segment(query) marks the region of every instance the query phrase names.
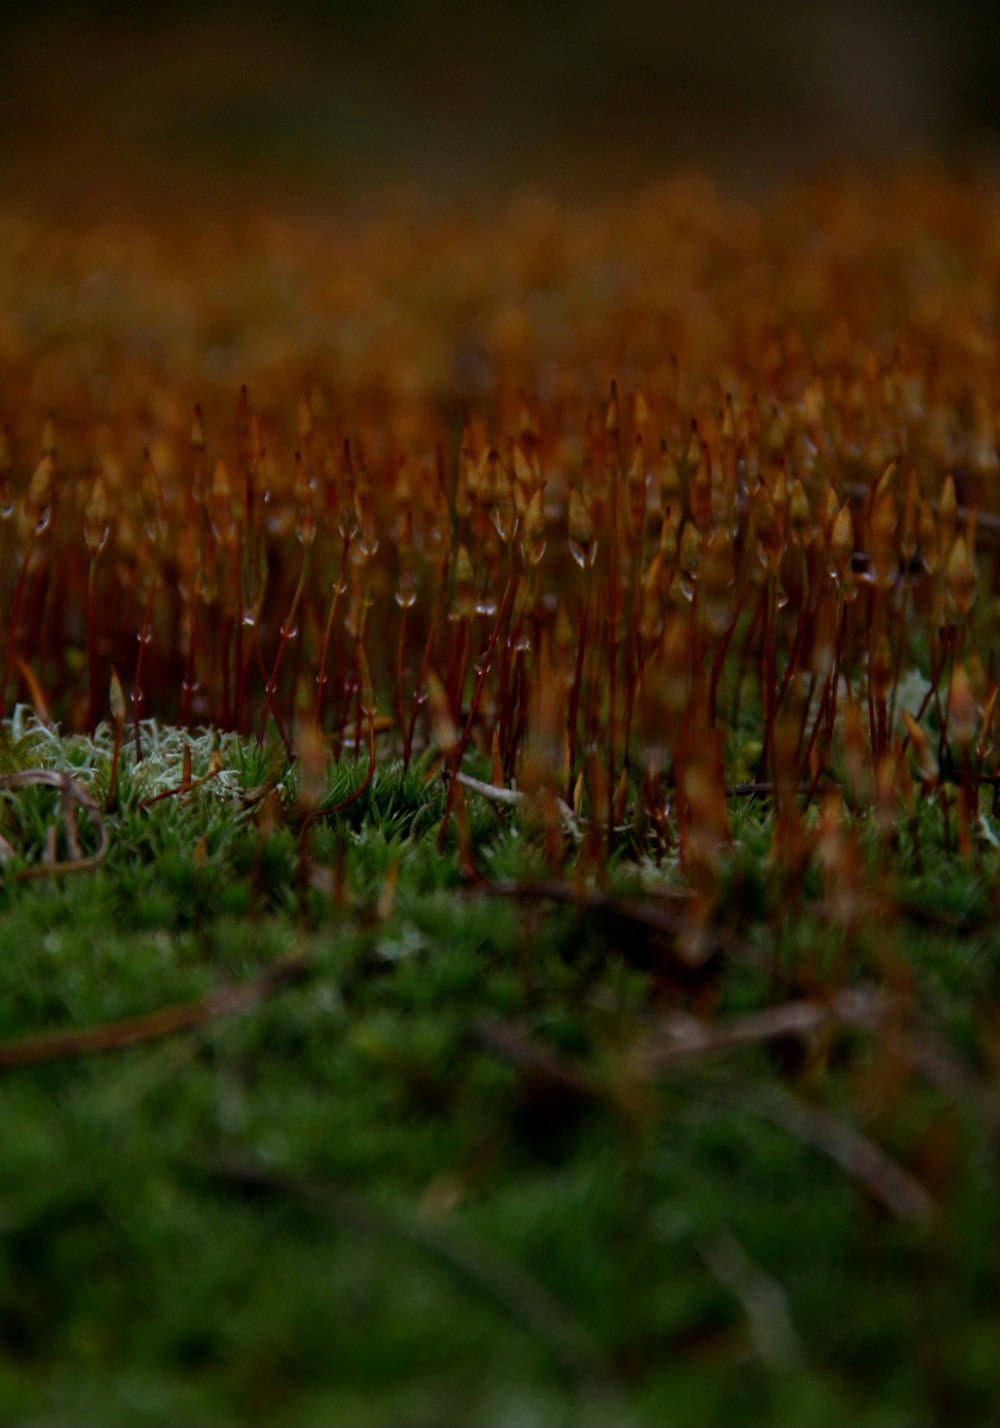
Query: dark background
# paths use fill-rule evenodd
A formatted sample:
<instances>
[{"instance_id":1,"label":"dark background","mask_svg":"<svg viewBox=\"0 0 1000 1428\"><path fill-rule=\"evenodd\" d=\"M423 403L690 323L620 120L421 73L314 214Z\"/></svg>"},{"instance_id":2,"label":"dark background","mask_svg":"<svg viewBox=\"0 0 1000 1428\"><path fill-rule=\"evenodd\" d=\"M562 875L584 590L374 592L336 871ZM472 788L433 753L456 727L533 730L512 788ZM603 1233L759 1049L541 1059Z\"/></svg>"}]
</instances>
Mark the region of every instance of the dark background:
<instances>
[{"instance_id":1,"label":"dark background","mask_svg":"<svg viewBox=\"0 0 1000 1428\"><path fill-rule=\"evenodd\" d=\"M982 0L953 0L948 6L895 0L702 0L696 4L652 4L637 0L510 0L446 0L226 5L182 2L158 9L120 4L47 4L4 22L0 40L0 201L115 203L193 194L201 197L362 201L392 184L432 195L504 195L517 185L544 185L569 196L636 184L670 168L709 166L727 181L749 188L837 164L893 165L930 159L954 167L992 165L1000 136L1000 5Z\"/></svg>"}]
</instances>

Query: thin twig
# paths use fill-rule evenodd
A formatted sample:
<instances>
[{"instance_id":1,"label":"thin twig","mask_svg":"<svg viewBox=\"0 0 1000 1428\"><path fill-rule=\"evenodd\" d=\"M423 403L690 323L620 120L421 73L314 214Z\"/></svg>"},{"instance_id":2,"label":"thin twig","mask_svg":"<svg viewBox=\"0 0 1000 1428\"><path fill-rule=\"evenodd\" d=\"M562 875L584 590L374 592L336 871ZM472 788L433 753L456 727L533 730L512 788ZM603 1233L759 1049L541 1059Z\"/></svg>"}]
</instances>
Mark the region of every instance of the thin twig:
<instances>
[{"instance_id":1,"label":"thin twig","mask_svg":"<svg viewBox=\"0 0 1000 1428\"><path fill-rule=\"evenodd\" d=\"M642 1075L654 1077L666 1069L682 1062L744 1045L757 1044L790 1036L806 1037L827 1027L856 1027L871 1028L881 1023L897 1005L892 999L849 990L839 993L826 1002L807 1000L790 1001L758 1012L714 1022L707 1022L683 1013L674 1013L658 1019L652 1031L630 1058L633 1070Z\"/></svg>"},{"instance_id":2,"label":"thin twig","mask_svg":"<svg viewBox=\"0 0 1000 1428\"><path fill-rule=\"evenodd\" d=\"M52 875L57 876L68 872L93 870L104 860L108 846L108 838L102 815L96 803L87 790L66 774L51 770L34 768L21 770L0 777L0 787L14 790L33 785L53 787L60 791L70 857L65 861L49 861L19 869L14 876L19 880ZM92 822L97 834L97 846L93 854L81 857L74 804L80 807Z\"/></svg>"},{"instance_id":3,"label":"thin twig","mask_svg":"<svg viewBox=\"0 0 1000 1428\"><path fill-rule=\"evenodd\" d=\"M106 1052L166 1037L216 1019L245 1011L302 976L313 967L313 959L306 953L280 959L269 966L254 980L241 984L223 984L202 997L161 1007L150 1013L84 1028L44 1033L0 1043L0 1070Z\"/></svg>"},{"instance_id":4,"label":"thin twig","mask_svg":"<svg viewBox=\"0 0 1000 1428\"><path fill-rule=\"evenodd\" d=\"M495 786L460 772L449 775L447 769L442 769L444 778L453 777L466 788L499 805L511 807L523 807L529 798L524 791ZM556 797L556 805L567 830L578 839L583 837L583 825L563 798Z\"/></svg>"},{"instance_id":5,"label":"thin twig","mask_svg":"<svg viewBox=\"0 0 1000 1428\"><path fill-rule=\"evenodd\" d=\"M211 768L207 774L189 782L176 785L143 800L138 805L138 810L142 812L146 811L152 806L162 801L178 796L190 793L205 785L224 771L221 762L215 767Z\"/></svg>"}]
</instances>

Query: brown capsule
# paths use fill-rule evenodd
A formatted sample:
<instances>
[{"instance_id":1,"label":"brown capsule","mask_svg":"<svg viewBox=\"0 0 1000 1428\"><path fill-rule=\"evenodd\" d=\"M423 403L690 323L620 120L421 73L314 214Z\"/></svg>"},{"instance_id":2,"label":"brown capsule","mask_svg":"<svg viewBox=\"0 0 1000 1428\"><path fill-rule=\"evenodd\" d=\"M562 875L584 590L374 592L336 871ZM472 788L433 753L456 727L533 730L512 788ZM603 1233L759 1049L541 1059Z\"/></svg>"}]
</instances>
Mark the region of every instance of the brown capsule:
<instances>
[{"instance_id":1,"label":"brown capsule","mask_svg":"<svg viewBox=\"0 0 1000 1428\"><path fill-rule=\"evenodd\" d=\"M636 437L632 460L628 473L629 509L633 532L641 534L644 522L646 498L646 481L645 458L642 438L641 434Z\"/></svg>"},{"instance_id":2,"label":"brown capsule","mask_svg":"<svg viewBox=\"0 0 1000 1428\"><path fill-rule=\"evenodd\" d=\"M938 569L940 562L940 542L938 525L929 502L923 497L919 497L917 537L923 563L928 572L933 575Z\"/></svg>"},{"instance_id":3,"label":"brown capsule","mask_svg":"<svg viewBox=\"0 0 1000 1428\"><path fill-rule=\"evenodd\" d=\"M95 478L84 514L84 534L86 546L91 559L95 559L103 549L109 533L109 519L107 495L102 477L99 475Z\"/></svg>"},{"instance_id":4,"label":"brown capsule","mask_svg":"<svg viewBox=\"0 0 1000 1428\"><path fill-rule=\"evenodd\" d=\"M941 544L942 550L949 550L954 540L957 527L957 498L955 484L952 476L948 473L943 483L939 505L938 516Z\"/></svg>"},{"instance_id":5,"label":"brown capsule","mask_svg":"<svg viewBox=\"0 0 1000 1428\"><path fill-rule=\"evenodd\" d=\"M969 614L976 597L977 580L975 567L964 536L959 535L953 541L945 563L945 579L946 601L950 613L957 619L963 619Z\"/></svg>"},{"instance_id":6,"label":"brown capsule","mask_svg":"<svg viewBox=\"0 0 1000 1428\"><path fill-rule=\"evenodd\" d=\"M493 504L491 513L494 526L502 541L508 545L514 538L518 525L518 517L513 486L507 470L497 457L492 473L493 497Z\"/></svg>"},{"instance_id":7,"label":"brown capsule","mask_svg":"<svg viewBox=\"0 0 1000 1428\"><path fill-rule=\"evenodd\" d=\"M166 535L167 527L161 484L147 448L144 452L143 467L140 487L145 523L148 536L157 545L161 545Z\"/></svg>"},{"instance_id":8,"label":"brown capsule","mask_svg":"<svg viewBox=\"0 0 1000 1428\"><path fill-rule=\"evenodd\" d=\"M359 640L357 647L357 654L359 677L359 700L361 708L367 717L374 716L377 701L369 664L362 645Z\"/></svg>"},{"instance_id":9,"label":"brown capsule","mask_svg":"<svg viewBox=\"0 0 1000 1428\"><path fill-rule=\"evenodd\" d=\"M713 635L721 635L728 628L733 609L735 577L735 564L733 538L727 527L719 526L714 529L703 547L700 565L701 610L706 624Z\"/></svg>"},{"instance_id":10,"label":"brown capsule","mask_svg":"<svg viewBox=\"0 0 1000 1428\"><path fill-rule=\"evenodd\" d=\"M891 498L894 502L896 489L898 472L898 461L892 461L884 469L875 488L874 498L875 504L886 498Z\"/></svg>"},{"instance_id":11,"label":"brown capsule","mask_svg":"<svg viewBox=\"0 0 1000 1428\"><path fill-rule=\"evenodd\" d=\"M874 577L877 584L885 590L893 584L899 573L899 558L896 546L896 532L898 521L898 513L894 493L889 489L877 496L874 504L871 521L872 557Z\"/></svg>"},{"instance_id":12,"label":"brown capsule","mask_svg":"<svg viewBox=\"0 0 1000 1428\"><path fill-rule=\"evenodd\" d=\"M458 748L458 733L444 687L434 670L427 670L426 681L431 727L431 738L438 751L447 757Z\"/></svg>"},{"instance_id":13,"label":"brown capsule","mask_svg":"<svg viewBox=\"0 0 1000 1428\"><path fill-rule=\"evenodd\" d=\"M523 486L528 491L532 491L535 484L536 473L521 443L513 440L510 444L510 465L516 484Z\"/></svg>"},{"instance_id":14,"label":"brown capsule","mask_svg":"<svg viewBox=\"0 0 1000 1428\"><path fill-rule=\"evenodd\" d=\"M668 507L661 526L659 545L660 558L664 568L671 569L676 565L678 557L678 549L677 528L674 522L671 509Z\"/></svg>"},{"instance_id":15,"label":"brown capsule","mask_svg":"<svg viewBox=\"0 0 1000 1428\"><path fill-rule=\"evenodd\" d=\"M46 528L49 523L51 512L52 488L54 476L54 457L49 450L38 463L31 477L24 503L23 514L24 524L29 535L40 535Z\"/></svg>"},{"instance_id":16,"label":"brown capsule","mask_svg":"<svg viewBox=\"0 0 1000 1428\"><path fill-rule=\"evenodd\" d=\"M796 479L793 484L788 502L788 518L793 540L798 545L807 545L812 536L812 513L808 496L800 480Z\"/></svg>"},{"instance_id":17,"label":"brown capsule","mask_svg":"<svg viewBox=\"0 0 1000 1428\"><path fill-rule=\"evenodd\" d=\"M998 705L998 696L1000 696L1000 687L995 686L991 693L983 711L979 736L976 753L978 760L982 763L993 754L994 768L996 763L994 737L994 725L997 721ZM975 681L973 685L975 690Z\"/></svg>"},{"instance_id":18,"label":"brown capsule","mask_svg":"<svg viewBox=\"0 0 1000 1428\"><path fill-rule=\"evenodd\" d=\"M109 685L109 706L113 721L119 728L124 725L126 714L126 703L121 681L114 667L112 666Z\"/></svg>"},{"instance_id":19,"label":"brown capsule","mask_svg":"<svg viewBox=\"0 0 1000 1428\"><path fill-rule=\"evenodd\" d=\"M456 553L455 576L456 614L463 619L470 619L474 612L474 572L469 552L464 544L460 544Z\"/></svg>"},{"instance_id":20,"label":"brown capsule","mask_svg":"<svg viewBox=\"0 0 1000 1428\"><path fill-rule=\"evenodd\" d=\"M43 454L55 454L58 444L58 429L54 413L50 411L47 416L43 425L41 441L41 450Z\"/></svg>"},{"instance_id":21,"label":"brown capsule","mask_svg":"<svg viewBox=\"0 0 1000 1428\"><path fill-rule=\"evenodd\" d=\"M527 505L522 522L521 548L526 563L531 566L537 566L541 560L546 548L546 527L544 507L544 487L540 487Z\"/></svg>"},{"instance_id":22,"label":"brown capsule","mask_svg":"<svg viewBox=\"0 0 1000 1428\"><path fill-rule=\"evenodd\" d=\"M651 416L644 392L641 388L636 388L632 400L631 412L633 429L639 433L643 433L650 423Z\"/></svg>"},{"instance_id":23,"label":"brown capsule","mask_svg":"<svg viewBox=\"0 0 1000 1428\"><path fill-rule=\"evenodd\" d=\"M901 712L914 753L918 776L921 782L932 785L937 781L939 770L929 739L926 733L904 708Z\"/></svg>"},{"instance_id":24,"label":"brown capsule","mask_svg":"<svg viewBox=\"0 0 1000 1428\"><path fill-rule=\"evenodd\" d=\"M190 445L193 452L200 455L204 453L206 445L201 406L196 404L194 410L190 439Z\"/></svg>"},{"instance_id":25,"label":"brown capsule","mask_svg":"<svg viewBox=\"0 0 1000 1428\"><path fill-rule=\"evenodd\" d=\"M316 529L315 501L312 483L301 454L296 451L293 496L295 507L295 535L303 546L310 546L315 539Z\"/></svg>"},{"instance_id":26,"label":"brown capsule","mask_svg":"<svg viewBox=\"0 0 1000 1428\"><path fill-rule=\"evenodd\" d=\"M837 572L842 573L848 568L854 548L854 531L853 522L848 504L845 502L838 511L832 526L830 536L830 550Z\"/></svg>"},{"instance_id":27,"label":"brown capsule","mask_svg":"<svg viewBox=\"0 0 1000 1428\"><path fill-rule=\"evenodd\" d=\"M221 545L228 542L235 529L232 504L232 489L225 459L220 456L215 463L209 496L211 529L216 541Z\"/></svg>"},{"instance_id":28,"label":"brown capsule","mask_svg":"<svg viewBox=\"0 0 1000 1428\"><path fill-rule=\"evenodd\" d=\"M467 449L463 448L459 456L458 472L455 499L455 510L459 521L466 521L472 511L472 499L477 481L476 467Z\"/></svg>"},{"instance_id":29,"label":"brown capsule","mask_svg":"<svg viewBox=\"0 0 1000 1428\"><path fill-rule=\"evenodd\" d=\"M476 483L473 492L475 501L479 509L491 515L496 499L497 474L500 468L499 454L494 447L485 449L478 465Z\"/></svg>"},{"instance_id":30,"label":"brown capsule","mask_svg":"<svg viewBox=\"0 0 1000 1428\"><path fill-rule=\"evenodd\" d=\"M342 537L345 541L352 540L359 530L359 519L357 509L355 476L349 440L344 439L339 470L337 501L337 524Z\"/></svg>"},{"instance_id":31,"label":"brown capsule","mask_svg":"<svg viewBox=\"0 0 1000 1428\"><path fill-rule=\"evenodd\" d=\"M568 529L570 549L574 559L581 568L588 569L594 565L597 549L593 522L583 498L575 487L571 487L569 495L568 518Z\"/></svg>"},{"instance_id":32,"label":"brown capsule","mask_svg":"<svg viewBox=\"0 0 1000 1428\"><path fill-rule=\"evenodd\" d=\"M376 525L374 501L371 481L363 458L359 450L357 457L357 473L355 491L355 507L360 526L360 539L357 547L363 555L370 557L376 553L379 543Z\"/></svg>"},{"instance_id":33,"label":"brown capsule","mask_svg":"<svg viewBox=\"0 0 1000 1428\"><path fill-rule=\"evenodd\" d=\"M692 521L687 521L682 529L679 547L679 564L681 569L686 575L691 576L697 571L701 552L702 543L700 534L696 526Z\"/></svg>"}]
</instances>

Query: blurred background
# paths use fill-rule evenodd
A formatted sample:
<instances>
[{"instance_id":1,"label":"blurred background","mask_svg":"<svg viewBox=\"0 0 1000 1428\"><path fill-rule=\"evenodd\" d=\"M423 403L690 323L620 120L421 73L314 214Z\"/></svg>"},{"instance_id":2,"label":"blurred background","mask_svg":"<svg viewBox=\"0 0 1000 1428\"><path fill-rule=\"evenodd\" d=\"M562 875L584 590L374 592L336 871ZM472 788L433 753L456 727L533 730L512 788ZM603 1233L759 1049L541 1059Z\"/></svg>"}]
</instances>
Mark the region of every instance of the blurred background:
<instances>
[{"instance_id":1,"label":"blurred background","mask_svg":"<svg viewBox=\"0 0 1000 1428\"><path fill-rule=\"evenodd\" d=\"M120 3L75 4L56 0L4 19L0 39L0 196L5 203L114 205L179 199L365 203L388 188L435 197L504 197L515 187L541 185L567 198L633 186L670 169L707 167L747 191L835 164L889 165L930 159L951 166L992 165L1000 137L1000 6L991 0L756 0L701 0L696 4L611 0L294 0L238 6L177 0L159 9Z\"/></svg>"}]
</instances>

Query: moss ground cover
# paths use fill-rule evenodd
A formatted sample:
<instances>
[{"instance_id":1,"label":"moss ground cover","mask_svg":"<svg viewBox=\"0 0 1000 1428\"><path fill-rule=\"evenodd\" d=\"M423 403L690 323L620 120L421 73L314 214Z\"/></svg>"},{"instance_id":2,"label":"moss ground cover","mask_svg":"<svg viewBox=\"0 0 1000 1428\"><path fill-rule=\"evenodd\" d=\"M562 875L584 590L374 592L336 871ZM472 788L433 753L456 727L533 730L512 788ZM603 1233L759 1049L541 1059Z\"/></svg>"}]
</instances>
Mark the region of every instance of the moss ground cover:
<instances>
[{"instance_id":1,"label":"moss ground cover","mask_svg":"<svg viewBox=\"0 0 1000 1428\"><path fill-rule=\"evenodd\" d=\"M998 1042L1000 494L996 191L922 175L876 188L844 180L745 205L692 178L573 211L531 196L497 213L249 214L91 218L72 228L0 214L0 1222L0 1410L11 1420L270 1422L987 1422L996 1417Z\"/></svg>"},{"instance_id":2,"label":"moss ground cover","mask_svg":"<svg viewBox=\"0 0 1000 1428\"><path fill-rule=\"evenodd\" d=\"M452 837L442 857L433 838L445 798L441 780L388 763L348 811L314 831L304 889L298 836L262 810L261 774L293 814L298 774L279 748L267 759L231 736L219 743L220 774L187 796L139 805L179 775L181 736L149 727L144 763L122 768L105 863L95 872L20 883L12 874L41 851L59 799L43 788L15 793L19 843L3 886L2 955L4 1182L4 1343L0 1395L7 1418L166 1422L703 1421L989 1421L996 1395L996 1097L992 1076L999 945L992 919L997 854L963 865L943 852L939 818L926 815L923 877L892 871L893 920L832 928L817 885L790 917L765 868L773 815L753 803L738 814L738 852L711 932L719 944L701 964L678 956L676 938L639 918L677 903L678 866L630 859L627 830L600 887L590 882L566 902L481 894L535 876L544 859L545 820L469 794L470 837L488 883L469 887ZM130 1046L18 1066L28 1036L114 1024L252 980L290 956L305 959L298 976L242 1011ZM107 789L111 740L53 739L19 711L7 759L55 768ZM691 1019L716 1033L781 1008L833 1005L834 984L860 999L829 1020L682 1054ZM861 891L874 905L888 895L876 840L862 853ZM364 763L335 766L322 799L336 803L361 782ZM194 777L208 771L212 736L192 740ZM859 1135L876 1156L874 1170L852 1144L838 1161L843 1134ZM948 887L927 906L928 877Z\"/></svg>"}]
</instances>

